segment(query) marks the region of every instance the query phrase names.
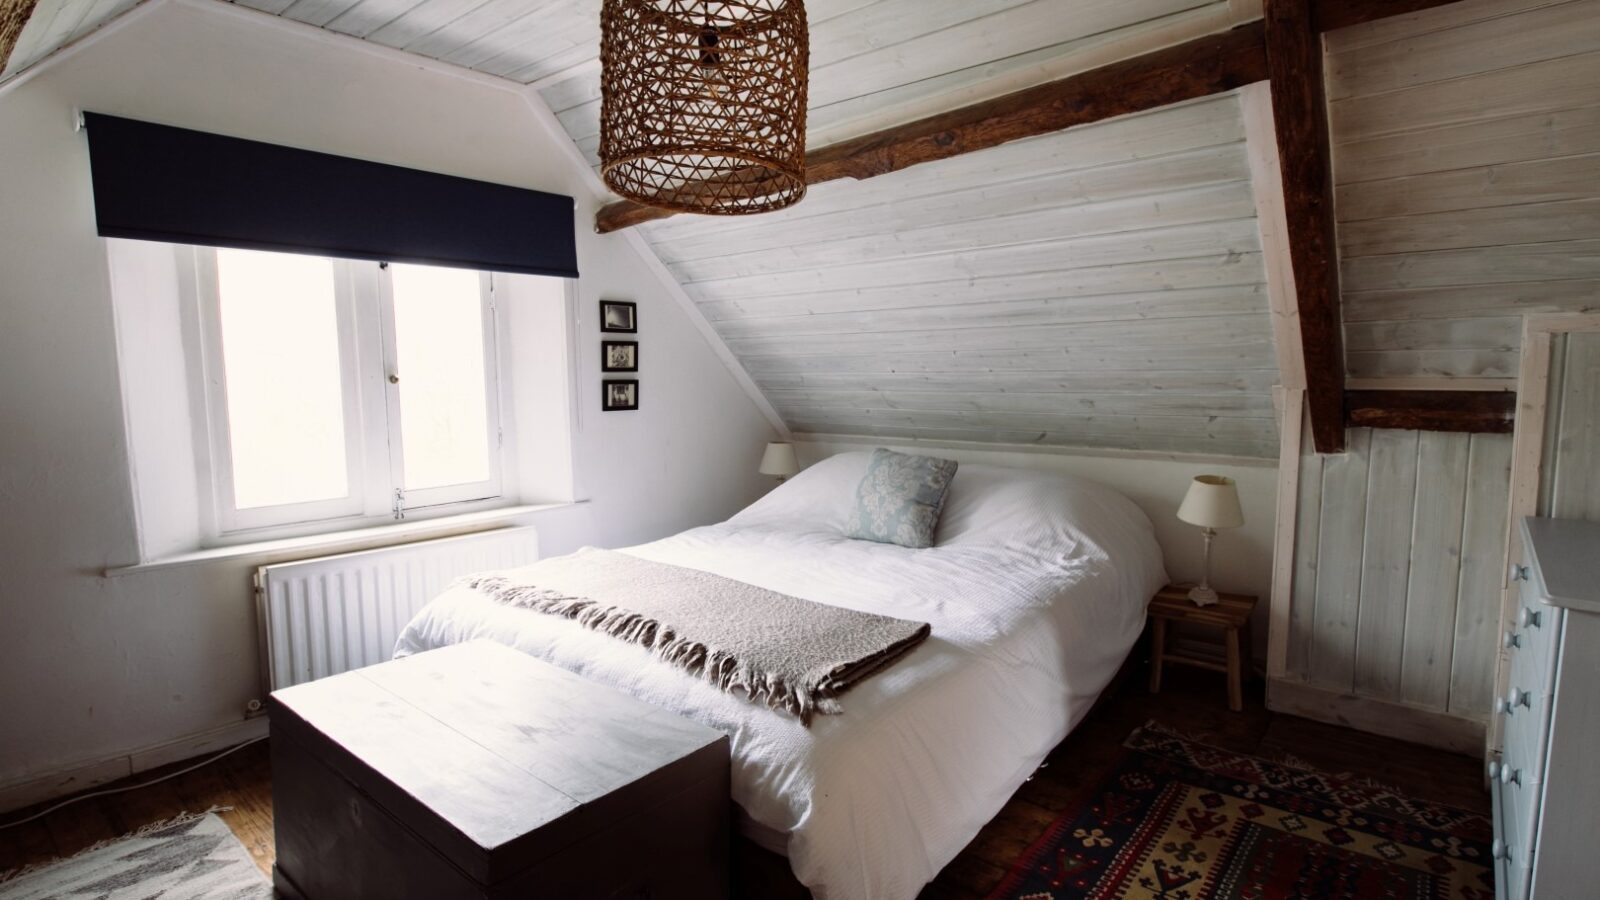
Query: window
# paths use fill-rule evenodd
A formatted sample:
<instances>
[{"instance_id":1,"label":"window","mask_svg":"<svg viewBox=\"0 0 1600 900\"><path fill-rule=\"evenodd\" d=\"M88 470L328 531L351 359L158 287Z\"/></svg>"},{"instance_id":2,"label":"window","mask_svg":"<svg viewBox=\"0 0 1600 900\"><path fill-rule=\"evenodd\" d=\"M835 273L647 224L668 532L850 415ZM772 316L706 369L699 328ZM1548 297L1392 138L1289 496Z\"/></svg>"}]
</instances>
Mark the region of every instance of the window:
<instances>
[{"instance_id":1,"label":"window","mask_svg":"<svg viewBox=\"0 0 1600 900\"><path fill-rule=\"evenodd\" d=\"M196 290L207 426L200 480L203 514L211 512L210 535L370 517L403 517L408 511L501 497L501 435L493 280L487 273L417 265L383 264L260 251L179 247L179 261Z\"/></svg>"}]
</instances>

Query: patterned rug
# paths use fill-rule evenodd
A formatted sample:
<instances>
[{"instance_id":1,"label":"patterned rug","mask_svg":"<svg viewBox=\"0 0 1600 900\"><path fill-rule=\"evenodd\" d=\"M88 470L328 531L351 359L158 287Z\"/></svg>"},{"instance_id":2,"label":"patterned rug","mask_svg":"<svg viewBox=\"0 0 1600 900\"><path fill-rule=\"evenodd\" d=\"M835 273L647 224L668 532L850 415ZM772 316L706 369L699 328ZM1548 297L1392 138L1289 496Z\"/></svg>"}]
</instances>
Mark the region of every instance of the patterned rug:
<instances>
[{"instance_id":1,"label":"patterned rug","mask_svg":"<svg viewBox=\"0 0 1600 900\"><path fill-rule=\"evenodd\" d=\"M210 812L148 827L134 835L91 848L72 857L5 876L0 883L0 897L4 900L69 900L73 898L108 900L268 900L273 896L270 885L244 847L220 818Z\"/></svg>"},{"instance_id":2,"label":"patterned rug","mask_svg":"<svg viewBox=\"0 0 1600 900\"><path fill-rule=\"evenodd\" d=\"M1409 898L1413 900L1489 900L1495 891L1489 853L1490 821L1484 816L1418 800L1364 781L1268 761L1189 741L1151 722L1127 738L1123 758L1085 798L1085 806L1060 818L1018 860L989 900L1059 900L1063 898L1165 898L1169 900L1269 900L1275 898Z\"/></svg>"}]
</instances>

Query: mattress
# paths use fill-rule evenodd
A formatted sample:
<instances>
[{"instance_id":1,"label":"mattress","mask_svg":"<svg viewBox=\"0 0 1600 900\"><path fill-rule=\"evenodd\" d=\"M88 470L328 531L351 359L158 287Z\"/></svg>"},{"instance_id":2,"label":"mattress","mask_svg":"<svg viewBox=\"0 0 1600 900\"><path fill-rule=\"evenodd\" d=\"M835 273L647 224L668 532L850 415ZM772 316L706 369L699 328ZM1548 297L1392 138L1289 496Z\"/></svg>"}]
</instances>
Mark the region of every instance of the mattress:
<instances>
[{"instance_id":1,"label":"mattress","mask_svg":"<svg viewBox=\"0 0 1600 900\"><path fill-rule=\"evenodd\" d=\"M1143 627L1145 602L1166 579L1149 521L1130 501L1101 486L1064 477L969 465L958 471L935 547L919 550L844 538L843 521L866 462L863 454L846 454L827 460L730 520L623 550L642 558L700 569L815 601L932 624L932 637L902 660L842 696L843 714L818 717L811 726L742 699L650 657L648 651L562 619L507 606L463 586L452 587L422 610L398 639L397 656L482 637L493 639L713 727L731 736L733 798L743 810L746 834L788 857L796 875L819 900L909 900L961 850L1084 715L1114 674Z\"/></svg>"}]
</instances>

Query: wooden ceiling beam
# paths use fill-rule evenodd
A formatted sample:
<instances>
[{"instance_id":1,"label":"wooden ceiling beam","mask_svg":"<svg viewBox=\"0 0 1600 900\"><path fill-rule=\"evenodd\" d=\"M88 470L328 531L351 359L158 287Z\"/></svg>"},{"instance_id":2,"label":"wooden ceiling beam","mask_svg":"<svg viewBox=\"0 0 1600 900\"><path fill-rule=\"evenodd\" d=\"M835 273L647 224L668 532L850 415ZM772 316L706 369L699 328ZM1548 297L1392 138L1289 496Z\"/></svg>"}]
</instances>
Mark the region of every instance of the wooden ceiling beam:
<instances>
[{"instance_id":1,"label":"wooden ceiling beam","mask_svg":"<svg viewBox=\"0 0 1600 900\"><path fill-rule=\"evenodd\" d=\"M1509 391L1353 390L1346 392L1344 424L1350 427L1364 427L1483 433L1512 433L1518 395Z\"/></svg>"},{"instance_id":2,"label":"wooden ceiling beam","mask_svg":"<svg viewBox=\"0 0 1600 900\"><path fill-rule=\"evenodd\" d=\"M1265 35L1274 124L1277 140L1289 250L1298 309L1308 408L1315 447L1320 454L1341 452L1344 445L1344 363L1329 131L1323 75L1323 50L1320 36L1313 26L1312 0L1265 0Z\"/></svg>"},{"instance_id":3,"label":"wooden ceiling beam","mask_svg":"<svg viewBox=\"0 0 1600 900\"><path fill-rule=\"evenodd\" d=\"M843 178L862 179L1063 129L1232 90L1267 78L1267 63L1262 24L1258 21L1003 96L807 152L806 181L813 185ZM603 207L596 215L596 231L605 233L674 215L669 211L621 200Z\"/></svg>"},{"instance_id":4,"label":"wooden ceiling beam","mask_svg":"<svg viewBox=\"0 0 1600 900\"><path fill-rule=\"evenodd\" d=\"M37 5L38 0L0 0L0 73L5 70L13 50L22 31Z\"/></svg>"}]
</instances>

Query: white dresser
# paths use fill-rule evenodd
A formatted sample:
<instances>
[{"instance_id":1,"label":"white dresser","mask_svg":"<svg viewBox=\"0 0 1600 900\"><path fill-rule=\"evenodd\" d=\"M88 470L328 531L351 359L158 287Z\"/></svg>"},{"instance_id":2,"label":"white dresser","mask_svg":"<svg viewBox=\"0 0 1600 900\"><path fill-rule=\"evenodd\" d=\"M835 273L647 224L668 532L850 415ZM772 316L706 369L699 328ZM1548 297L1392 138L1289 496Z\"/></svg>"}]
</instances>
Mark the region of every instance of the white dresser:
<instances>
[{"instance_id":1,"label":"white dresser","mask_svg":"<svg viewBox=\"0 0 1600 900\"><path fill-rule=\"evenodd\" d=\"M1514 900L1592 900L1600 895L1600 706L1600 523L1529 517L1521 525L1528 564L1512 574L1522 584L1514 626L1503 637L1510 654L1509 690L1497 703L1496 714L1506 717L1501 758L1488 764L1493 794L1497 896Z\"/></svg>"}]
</instances>

